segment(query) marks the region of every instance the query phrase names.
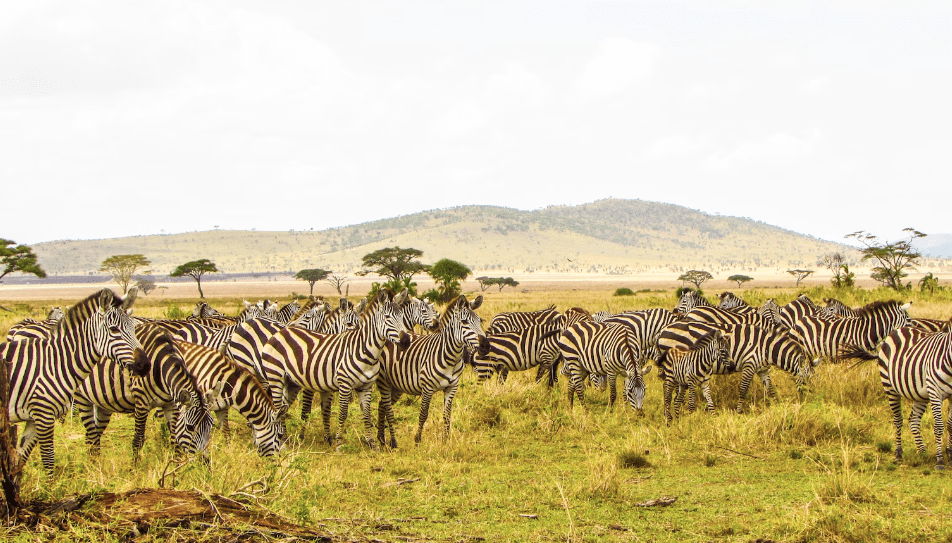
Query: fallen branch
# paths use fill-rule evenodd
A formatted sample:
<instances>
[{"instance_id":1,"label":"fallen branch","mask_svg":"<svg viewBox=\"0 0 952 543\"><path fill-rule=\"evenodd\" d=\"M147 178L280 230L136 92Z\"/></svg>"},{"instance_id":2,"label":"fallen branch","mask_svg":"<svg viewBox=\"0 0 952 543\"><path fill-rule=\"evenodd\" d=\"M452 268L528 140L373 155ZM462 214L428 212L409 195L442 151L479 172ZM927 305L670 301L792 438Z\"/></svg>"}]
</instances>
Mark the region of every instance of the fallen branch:
<instances>
[{"instance_id":1,"label":"fallen branch","mask_svg":"<svg viewBox=\"0 0 952 543\"><path fill-rule=\"evenodd\" d=\"M740 455L746 456L752 458L760 460L762 460L762 458L757 456L746 453L745 453L728 448L719 446L717 448Z\"/></svg>"},{"instance_id":2,"label":"fallen branch","mask_svg":"<svg viewBox=\"0 0 952 543\"><path fill-rule=\"evenodd\" d=\"M676 496L672 497L664 497L658 498L635 504L636 507L647 507L664 506L668 506L676 502L678 498Z\"/></svg>"},{"instance_id":3,"label":"fallen branch","mask_svg":"<svg viewBox=\"0 0 952 543\"><path fill-rule=\"evenodd\" d=\"M531 519L538 519L538 515L536 514L519 514L519 517Z\"/></svg>"},{"instance_id":4,"label":"fallen branch","mask_svg":"<svg viewBox=\"0 0 952 543\"><path fill-rule=\"evenodd\" d=\"M419 476L418 478L406 479L400 479L380 485L381 488L393 486L397 486L412 483L420 480Z\"/></svg>"},{"instance_id":5,"label":"fallen branch","mask_svg":"<svg viewBox=\"0 0 952 543\"><path fill-rule=\"evenodd\" d=\"M210 505L216 516L224 523L225 521L224 517L220 513L217 507L211 498L204 492L194 487L193 486L192 490L200 494Z\"/></svg>"}]
</instances>

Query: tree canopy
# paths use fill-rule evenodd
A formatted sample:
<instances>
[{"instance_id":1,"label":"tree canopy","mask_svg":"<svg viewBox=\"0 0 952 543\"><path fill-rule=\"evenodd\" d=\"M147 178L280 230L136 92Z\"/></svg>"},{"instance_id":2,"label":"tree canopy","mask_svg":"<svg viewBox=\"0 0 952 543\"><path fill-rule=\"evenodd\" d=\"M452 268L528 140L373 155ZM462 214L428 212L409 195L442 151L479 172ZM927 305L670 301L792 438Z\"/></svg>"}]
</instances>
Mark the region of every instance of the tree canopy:
<instances>
[{"instance_id":1,"label":"tree canopy","mask_svg":"<svg viewBox=\"0 0 952 543\"><path fill-rule=\"evenodd\" d=\"M472 273L470 269L463 264L453 260L444 258L432 265L427 272L434 280L437 284L437 289L428 291L424 296L432 301L443 303L447 303L451 301L461 293L461 282Z\"/></svg>"},{"instance_id":2,"label":"tree canopy","mask_svg":"<svg viewBox=\"0 0 952 543\"><path fill-rule=\"evenodd\" d=\"M138 269L150 267L151 261L141 254L128 254L126 255L114 255L107 258L101 263L100 271L109 273L117 284L121 287L124 295L128 291L128 287L132 280L134 275ZM152 273L147 270L146 274Z\"/></svg>"},{"instance_id":3,"label":"tree canopy","mask_svg":"<svg viewBox=\"0 0 952 543\"><path fill-rule=\"evenodd\" d=\"M178 277L189 276L196 280L198 288L200 294L200 298L205 298L201 286L201 277L206 273L218 273L219 271L214 263L207 259L201 259L199 260L191 261L178 266L174 271L170 273L170 277Z\"/></svg>"},{"instance_id":4,"label":"tree canopy","mask_svg":"<svg viewBox=\"0 0 952 543\"><path fill-rule=\"evenodd\" d=\"M480 283L481 289L483 291L487 290L491 286L497 286L500 292L505 286L517 287L520 283L511 277L504 278L502 277L495 277L493 278L482 276L475 279Z\"/></svg>"},{"instance_id":5,"label":"tree canopy","mask_svg":"<svg viewBox=\"0 0 952 543\"><path fill-rule=\"evenodd\" d=\"M294 277L297 279L304 280L308 282L310 286L310 295L313 295L313 289L316 282L324 280L333 272L318 268L316 269L308 269L300 270Z\"/></svg>"},{"instance_id":6,"label":"tree canopy","mask_svg":"<svg viewBox=\"0 0 952 543\"><path fill-rule=\"evenodd\" d=\"M745 275L736 274L738 275L733 275L727 278L728 281L736 282L739 289L742 285L742 284L753 280L753 278Z\"/></svg>"},{"instance_id":7,"label":"tree canopy","mask_svg":"<svg viewBox=\"0 0 952 543\"><path fill-rule=\"evenodd\" d=\"M849 238L854 238L865 246L861 251L863 261L870 260L876 261L879 265L872 268L871 277L884 285L897 291L904 290L902 279L908 275L907 270L915 270L921 255L911 244L916 239L928 236L912 228L906 228L902 230L909 235L909 239L891 243L880 242L878 237L864 231L858 231L844 237Z\"/></svg>"},{"instance_id":8,"label":"tree canopy","mask_svg":"<svg viewBox=\"0 0 952 543\"><path fill-rule=\"evenodd\" d=\"M428 271L429 266L416 260L423 255L423 251L412 248L401 248L396 246L377 250L362 257L362 265L364 269L355 274L362 276L372 273L388 278L387 282L383 285L396 293L406 288L411 295L416 295L416 283L412 282L412 277L419 273ZM372 288L370 294L375 294L376 290ZM375 284L378 289L380 284Z\"/></svg>"},{"instance_id":9,"label":"tree canopy","mask_svg":"<svg viewBox=\"0 0 952 543\"><path fill-rule=\"evenodd\" d=\"M0 263L1 261L4 269L0 273L0 279L11 273L16 272L31 274L44 279L48 274L37 264L37 258L30 247L22 244L18 245L13 241L0 238Z\"/></svg>"},{"instance_id":10,"label":"tree canopy","mask_svg":"<svg viewBox=\"0 0 952 543\"><path fill-rule=\"evenodd\" d=\"M693 283L699 291L703 282L704 282L713 278L712 274L709 272L701 270L690 270L677 278L679 281Z\"/></svg>"},{"instance_id":11,"label":"tree canopy","mask_svg":"<svg viewBox=\"0 0 952 543\"><path fill-rule=\"evenodd\" d=\"M794 269L796 270L787 270L787 274L788 273L792 275L796 278L796 286L799 287L800 282L805 278L813 274L815 270Z\"/></svg>"}]
</instances>

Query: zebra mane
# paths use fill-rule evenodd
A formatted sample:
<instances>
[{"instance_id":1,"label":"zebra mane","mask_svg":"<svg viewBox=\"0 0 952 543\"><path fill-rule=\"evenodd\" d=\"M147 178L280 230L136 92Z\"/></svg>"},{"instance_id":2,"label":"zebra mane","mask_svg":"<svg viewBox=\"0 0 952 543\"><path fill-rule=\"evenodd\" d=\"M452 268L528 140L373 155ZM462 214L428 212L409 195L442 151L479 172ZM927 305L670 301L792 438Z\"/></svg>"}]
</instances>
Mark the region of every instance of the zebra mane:
<instances>
[{"instance_id":1,"label":"zebra mane","mask_svg":"<svg viewBox=\"0 0 952 543\"><path fill-rule=\"evenodd\" d=\"M457 305L464 305L469 308L469 303L464 295L460 295L453 299L447 306L446 310L441 313L438 323L433 332L438 332L442 330L446 324L451 318L450 314ZM482 317L479 317L481 322L483 321Z\"/></svg>"},{"instance_id":2,"label":"zebra mane","mask_svg":"<svg viewBox=\"0 0 952 543\"><path fill-rule=\"evenodd\" d=\"M816 304L805 294L802 293L797 296L796 300L806 304L813 308L816 308Z\"/></svg>"},{"instance_id":3,"label":"zebra mane","mask_svg":"<svg viewBox=\"0 0 952 543\"><path fill-rule=\"evenodd\" d=\"M74 326L74 324L87 320L91 314L99 308L101 299L110 296L109 301L111 307L120 307L122 304L122 299L109 289L103 289L90 295L85 299L69 307L65 312L65 316L57 322L52 331L54 334L61 330Z\"/></svg>"},{"instance_id":4,"label":"zebra mane","mask_svg":"<svg viewBox=\"0 0 952 543\"><path fill-rule=\"evenodd\" d=\"M302 317L311 309L316 305L325 303L323 297L310 297L305 303L301 305L297 312L289 319L289 322L293 321Z\"/></svg>"},{"instance_id":5,"label":"zebra mane","mask_svg":"<svg viewBox=\"0 0 952 543\"><path fill-rule=\"evenodd\" d=\"M385 303L382 301L384 293L386 296L386 300L389 301L394 298L394 293L389 288L381 287L371 301L370 299L360 315L361 319L367 318L375 312L380 304ZM339 307L335 309L340 309Z\"/></svg>"},{"instance_id":6,"label":"zebra mane","mask_svg":"<svg viewBox=\"0 0 952 543\"><path fill-rule=\"evenodd\" d=\"M890 300L885 301L875 301L870 303L865 306L856 309L856 317L864 317L881 311L887 308L890 308L901 305L900 301Z\"/></svg>"},{"instance_id":7,"label":"zebra mane","mask_svg":"<svg viewBox=\"0 0 952 543\"><path fill-rule=\"evenodd\" d=\"M154 326L154 329L158 330L157 335L157 342L169 345L176 356L170 357L171 363L182 369L188 380L188 384L195 393L199 400L200 406L204 408L207 404L204 393L202 393L196 378L188 369L181 352L176 343L174 336L166 329L160 326ZM147 353L149 355L151 363L151 353Z\"/></svg>"}]
</instances>

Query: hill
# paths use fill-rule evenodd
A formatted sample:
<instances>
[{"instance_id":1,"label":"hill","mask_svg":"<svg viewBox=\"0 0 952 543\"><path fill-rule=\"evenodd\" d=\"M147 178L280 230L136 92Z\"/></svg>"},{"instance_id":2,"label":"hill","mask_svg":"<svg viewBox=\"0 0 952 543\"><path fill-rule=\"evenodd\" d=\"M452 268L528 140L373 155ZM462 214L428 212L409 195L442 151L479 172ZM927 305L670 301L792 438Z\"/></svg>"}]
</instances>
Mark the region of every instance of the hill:
<instances>
[{"instance_id":1,"label":"hill","mask_svg":"<svg viewBox=\"0 0 952 543\"><path fill-rule=\"evenodd\" d=\"M634 200L607 199L577 206L555 206L529 212L494 206L468 206L430 211L320 231L261 232L220 230L95 240L64 240L40 243L32 246L45 270L51 275L99 274L100 263L110 255L142 253L151 260L155 275L165 275L181 263L206 257L216 263L221 271L231 273L273 273L320 267L339 273L352 273L360 269L361 256L385 246L413 247L424 251L424 263L450 257L479 271L505 273L540 271L560 273L593 272L625 274L654 269L740 270L765 267L815 269L819 255L850 248L744 218L717 216L675 205Z\"/></svg>"}]
</instances>

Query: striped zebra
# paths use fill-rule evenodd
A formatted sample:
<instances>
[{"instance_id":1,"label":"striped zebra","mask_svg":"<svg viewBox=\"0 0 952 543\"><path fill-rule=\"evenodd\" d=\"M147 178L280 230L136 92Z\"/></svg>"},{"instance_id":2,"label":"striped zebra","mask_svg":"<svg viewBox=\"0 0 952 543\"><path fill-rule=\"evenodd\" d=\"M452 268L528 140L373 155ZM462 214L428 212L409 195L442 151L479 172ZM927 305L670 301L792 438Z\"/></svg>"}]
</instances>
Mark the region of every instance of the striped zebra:
<instances>
[{"instance_id":1,"label":"striped zebra","mask_svg":"<svg viewBox=\"0 0 952 543\"><path fill-rule=\"evenodd\" d=\"M907 311L912 302L901 304L895 301L878 301L869 304L857 311L857 316L834 318L819 315L805 316L796 322L795 332L809 358L825 358L834 362L841 359L840 352L847 346L853 346L872 352L880 342L895 329L909 325L910 319Z\"/></svg>"},{"instance_id":2,"label":"striped zebra","mask_svg":"<svg viewBox=\"0 0 952 543\"><path fill-rule=\"evenodd\" d=\"M719 295L720 302L717 306L722 309L732 309L740 307L750 307L750 305L745 301L731 292L725 291Z\"/></svg>"},{"instance_id":3,"label":"striped zebra","mask_svg":"<svg viewBox=\"0 0 952 543\"><path fill-rule=\"evenodd\" d=\"M10 327L7 332L6 341L15 341L21 339L49 339L51 332L65 315L65 313L61 307L57 306L51 308L45 320L40 321L30 318L24 319Z\"/></svg>"},{"instance_id":4,"label":"striped zebra","mask_svg":"<svg viewBox=\"0 0 952 543\"><path fill-rule=\"evenodd\" d=\"M227 431L228 427L227 421L229 409L233 409L245 418L252 431L254 442L259 455L265 457L278 454L283 444L284 436L284 427L279 419L277 410L268 392L262 384L251 372L240 366L217 350L204 346L173 340L189 372L193 375L200 390L207 394L214 391L215 399L208 404L209 409L214 413L223 431Z\"/></svg>"},{"instance_id":5,"label":"striped zebra","mask_svg":"<svg viewBox=\"0 0 952 543\"><path fill-rule=\"evenodd\" d=\"M552 325L561 327L565 327L564 318L556 309L554 304L544 309L527 312L504 312L494 315L486 331L489 335L506 332L518 331L529 326L538 325Z\"/></svg>"},{"instance_id":6,"label":"striped zebra","mask_svg":"<svg viewBox=\"0 0 952 543\"><path fill-rule=\"evenodd\" d=\"M773 323L762 316L757 312L753 310L746 311L728 310L712 306L702 306L693 308L683 315L683 321L703 322L713 324L754 324L766 327L773 326Z\"/></svg>"},{"instance_id":7,"label":"striped zebra","mask_svg":"<svg viewBox=\"0 0 952 543\"><path fill-rule=\"evenodd\" d=\"M103 357L109 357L127 367L138 376L148 371L148 361L135 335L133 322L127 311L134 302L137 291L134 287L125 298L118 297L110 290L104 289L71 307L48 339L22 340L0 344L0 355L5 360L9 372L10 392L8 406L10 423L26 422L18 450L21 464L25 463L38 441L40 445L42 462L48 476L52 476L55 463L53 434L55 420L69 411L74 390L89 374L93 365Z\"/></svg>"},{"instance_id":8,"label":"striped zebra","mask_svg":"<svg viewBox=\"0 0 952 543\"><path fill-rule=\"evenodd\" d=\"M565 372L569 375L568 396L570 406L574 405L574 396L578 396L580 402L584 402L584 379L591 374L625 373L626 377L624 392L624 397L635 411L640 412L643 407L645 384L643 376L650 371L650 366L642 367L641 358L642 353L636 351L636 344L628 327L621 325L582 320L565 329L559 337L560 352L565 365Z\"/></svg>"},{"instance_id":9,"label":"striped zebra","mask_svg":"<svg viewBox=\"0 0 952 543\"><path fill-rule=\"evenodd\" d=\"M287 324L290 320L302 307L300 303L296 300L292 300L292 301L279 308L277 302L266 308L264 316L283 324Z\"/></svg>"},{"instance_id":10,"label":"striped zebra","mask_svg":"<svg viewBox=\"0 0 952 543\"><path fill-rule=\"evenodd\" d=\"M738 394L737 412L743 412L750 385L755 375L759 377L769 398L777 398L768 372L771 366L775 366L793 375L801 398L818 360L809 361L797 339L787 330L750 324L730 325L716 325L698 322L675 322L663 331L659 340L659 348L666 352L671 349L690 349L703 337L715 330L722 330L729 349L727 365L715 364L711 374L742 373ZM690 389L688 401L690 410L694 410L694 390ZM659 373L666 362L664 355L659 363Z\"/></svg>"},{"instance_id":11,"label":"striped zebra","mask_svg":"<svg viewBox=\"0 0 952 543\"><path fill-rule=\"evenodd\" d=\"M713 306L703 295L692 289L685 289L679 299L673 311L676 315L683 315L695 307L702 307Z\"/></svg>"},{"instance_id":12,"label":"striped zebra","mask_svg":"<svg viewBox=\"0 0 952 543\"><path fill-rule=\"evenodd\" d=\"M841 301L834 298L824 298L825 307L830 313L841 316L855 317L858 312Z\"/></svg>"},{"instance_id":13,"label":"striped zebra","mask_svg":"<svg viewBox=\"0 0 952 543\"><path fill-rule=\"evenodd\" d=\"M448 438L450 432L452 405L464 367L463 358L464 346L468 346L480 355L486 352L487 340L482 329L481 319L476 313L482 302L482 296L478 296L470 303L465 296L459 296L448 305L441 318L436 332L424 335L409 334L409 344L402 348L389 343L382 354L377 386L380 396L378 408L378 439L383 443L385 426L390 428L390 447L396 448L394 404L403 394L421 397L418 428L413 441L420 443L425 422L428 418L431 400L437 391L443 391L443 439Z\"/></svg>"},{"instance_id":14,"label":"striped zebra","mask_svg":"<svg viewBox=\"0 0 952 543\"><path fill-rule=\"evenodd\" d=\"M371 392L380 370L380 354L387 340L398 342L400 338L400 325L394 317L394 308L404 304L407 298L406 290L395 296L387 289L382 289L360 314L360 323L357 329L335 334L321 334L294 327L284 328L271 337L262 350L262 367L269 390L280 416L284 417L297 395L302 389L311 390L320 395L325 440L332 445L336 441L340 443L350 403L356 394L361 409L366 431L365 441L372 447L376 447L370 410ZM330 407L335 391L339 402L338 427L336 437L330 433Z\"/></svg>"},{"instance_id":15,"label":"striped zebra","mask_svg":"<svg viewBox=\"0 0 952 543\"><path fill-rule=\"evenodd\" d=\"M658 340L663 330L677 320L677 316L671 311L664 308L651 308L643 310L630 311L615 315L602 322L625 325L630 329L637 350L642 353L643 360L658 360L660 353L658 349ZM616 395L616 375L611 372L605 375L595 374L589 375L593 385L601 389L609 388L609 403L613 405ZM659 378L663 378L662 369L659 365Z\"/></svg>"},{"instance_id":16,"label":"striped zebra","mask_svg":"<svg viewBox=\"0 0 952 543\"><path fill-rule=\"evenodd\" d=\"M938 332L945 331L950 328L951 321L939 319L917 318L910 318L910 325L921 329L928 332Z\"/></svg>"},{"instance_id":17,"label":"striped zebra","mask_svg":"<svg viewBox=\"0 0 952 543\"><path fill-rule=\"evenodd\" d=\"M157 408L162 410L171 430L173 441L178 451L189 455L200 453L207 459L207 448L214 421L208 409L208 402L216 400L221 389L205 393L199 389L194 377L190 374L169 333L161 327L145 323L136 328L136 333L151 364L149 371L135 380L117 363L107 359L94 366L92 372L76 389L74 399L77 412L86 430L86 443L94 454L99 452L101 437L114 413L134 413L133 459L138 459L145 437L145 427L151 410Z\"/></svg>"},{"instance_id":18,"label":"striped zebra","mask_svg":"<svg viewBox=\"0 0 952 543\"><path fill-rule=\"evenodd\" d=\"M808 296L801 294L795 299L779 308L779 316L782 325L790 330L794 330L798 321L809 316L821 318L828 320L837 318L836 316L822 308L818 307Z\"/></svg>"},{"instance_id":19,"label":"striped zebra","mask_svg":"<svg viewBox=\"0 0 952 543\"><path fill-rule=\"evenodd\" d=\"M550 374L549 368L557 363L561 355L558 344L558 337L562 331L560 327L549 325L533 325L518 331L501 333L487 336L488 342L485 354L476 354L474 368L477 373L478 382L483 382L491 377L494 372L498 373L500 383L505 383L505 377L501 370L514 371L525 371L537 366L543 371L537 372L536 382L541 382L544 376Z\"/></svg>"},{"instance_id":20,"label":"striped zebra","mask_svg":"<svg viewBox=\"0 0 952 543\"><path fill-rule=\"evenodd\" d=\"M914 327L904 327L891 332L882 343L876 353L870 353L863 349L852 349L846 356L878 361L881 382L889 404L895 429L895 457L897 462L901 462L903 453L902 440L902 428L903 420L901 404L903 399L913 402L908 423L917 449L921 454L926 452L920 429L922 416L927 407L931 408L934 423L933 427L936 445L936 469L945 469L945 453L952 457L952 447L943 448L943 402L952 396L952 331L930 332ZM952 435L951 422L947 417L945 421Z\"/></svg>"},{"instance_id":21,"label":"striped zebra","mask_svg":"<svg viewBox=\"0 0 952 543\"><path fill-rule=\"evenodd\" d=\"M700 338L690 349L674 348L667 351L665 355L666 368L663 389L664 414L667 424L671 423L674 417L678 415L686 393L689 387L701 390L706 403L706 411L711 412L715 411L710 391L710 378L715 366L728 366L728 347L723 331L718 329L711 331ZM672 414L672 394L676 392L673 408L674 416Z\"/></svg>"},{"instance_id":22,"label":"striped zebra","mask_svg":"<svg viewBox=\"0 0 952 543\"><path fill-rule=\"evenodd\" d=\"M760 315L773 325L778 327L785 326L780 315L780 308L774 300L771 298L764 301L758 312Z\"/></svg>"}]
</instances>

